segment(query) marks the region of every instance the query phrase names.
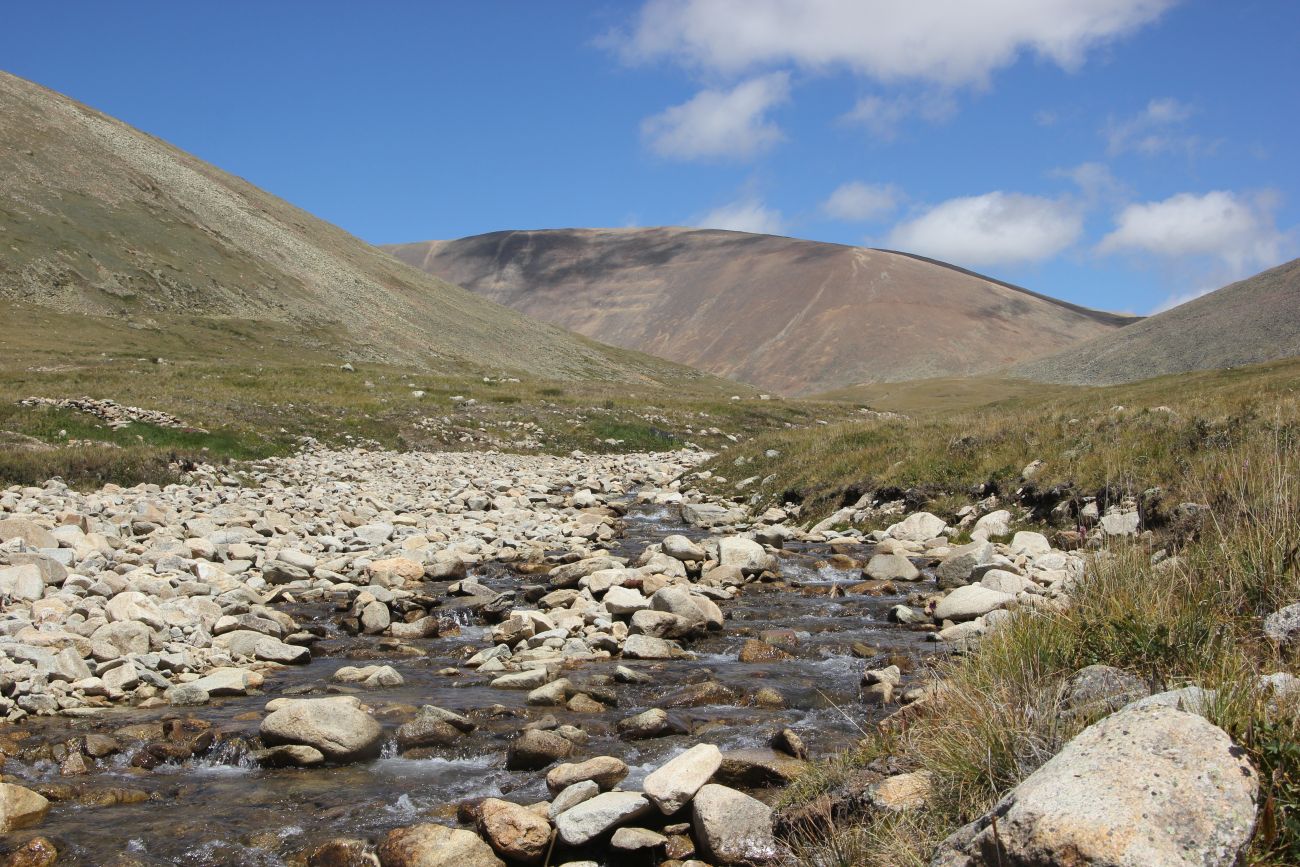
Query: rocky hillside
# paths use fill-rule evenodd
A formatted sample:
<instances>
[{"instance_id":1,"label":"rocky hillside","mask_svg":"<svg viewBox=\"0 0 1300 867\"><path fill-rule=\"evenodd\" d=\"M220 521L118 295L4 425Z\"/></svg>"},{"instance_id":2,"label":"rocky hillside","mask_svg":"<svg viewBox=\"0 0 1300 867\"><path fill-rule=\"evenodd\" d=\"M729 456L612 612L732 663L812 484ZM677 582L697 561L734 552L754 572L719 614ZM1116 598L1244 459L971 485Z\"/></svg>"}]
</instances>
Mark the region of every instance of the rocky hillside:
<instances>
[{"instance_id":1,"label":"rocky hillside","mask_svg":"<svg viewBox=\"0 0 1300 867\"><path fill-rule=\"evenodd\" d=\"M528 314L611 344L643 351L785 394L810 394L852 384L966 375L990 371L1113 331L1133 320L1068 304L943 263L901 253L755 234L680 228L636 228L497 232L458 240L405 244L386 248L403 261Z\"/></svg>"},{"instance_id":2,"label":"rocky hillside","mask_svg":"<svg viewBox=\"0 0 1300 867\"><path fill-rule=\"evenodd\" d=\"M1096 338L1049 357L1019 365L1012 372L1018 376L1048 382L1100 385L1128 382L1166 374L1215 369L1300 356L1300 259L1296 259L1198 298L1116 332Z\"/></svg>"},{"instance_id":3,"label":"rocky hillside","mask_svg":"<svg viewBox=\"0 0 1300 867\"><path fill-rule=\"evenodd\" d=\"M0 302L43 306L66 312L118 317L137 326L162 325L178 313L215 320L273 324L276 335L354 358L418 364L443 373L525 369L538 375L565 378L680 379L695 374L658 360L608 348L525 317L403 265L343 231L161 141L31 82L0 72Z\"/></svg>"}]
</instances>

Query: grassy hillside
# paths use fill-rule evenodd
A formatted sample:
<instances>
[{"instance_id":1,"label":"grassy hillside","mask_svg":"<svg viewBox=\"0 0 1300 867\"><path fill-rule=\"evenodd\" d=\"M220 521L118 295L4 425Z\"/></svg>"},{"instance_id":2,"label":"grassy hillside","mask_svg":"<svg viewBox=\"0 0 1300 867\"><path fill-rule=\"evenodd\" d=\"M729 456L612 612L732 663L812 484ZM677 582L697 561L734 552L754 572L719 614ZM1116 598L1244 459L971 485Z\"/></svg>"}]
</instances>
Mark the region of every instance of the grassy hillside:
<instances>
[{"instance_id":1,"label":"grassy hillside","mask_svg":"<svg viewBox=\"0 0 1300 867\"><path fill-rule=\"evenodd\" d=\"M1123 327L1134 319L1083 308L937 261L903 253L752 233L672 227L506 231L455 240L394 245L386 248L402 260L525 313L609 343L651 353L782 394L804 395L861 382L885 382L986 373Z\"/></svg>"},{"instance_id":2,"label":"grassy hillside","mask_svg":"<svg viewBox=\"0 0 1300 867\"><path fill-rule=\"evenodd\" d=\"M1060 486L1090 494L1104 489L1119 497L1160 485L1168 501L1194 497L1193 480L1206 460L1216 460L1221 447L1251 435L1271 432L1285 438L1300 430L1300 360L1292 359L1251 367L1183 374L1104 388L1041 389L1019 383L978 382L973 390L995 400L977 406L973 397L947 385L921 385L913 407L899 394L884 407L912 409L907 419L855 421L814 431L776 432L759 437L714 462L713 471L732 478L756 476L771 480L757 489L763 503L776 503L789 493L803 499L806 518L822 516L874 489L916 489L913 496L953 506L970 501L969 491L979 485L1008 494L1021 486L1020 471L1035 459L1045 462L1033 482L1040 489Z\"/></svg>"},{"instance_id":3,"label":"grassy hillside","mask_svg":"<svg viewBox=\"0 0 1300 867\"><path fill-rule=\"evenodd\" d=\"M157 339L160 353L168 345L168 331L203 336L202 347L212 359L242 351L241 330L254 330L286 352L319 351L344 359L416 366L447 376L523 371L545 378L675 383L700 379L694 371L629 351L612 349L523 316L407 266L339 229L161 141L36 84L0 72L0 300L92 316L140 329Z\"/></svg>"},{"instance_id":4,"label":"grassy hillside","mask_svg":"<svg viewBox=\"0 0 1300 867\"><path fill-rule=\"evenodd\" d=\"M0 447L0 484L38 484L55 474L75 483L164 481L173 476L177 459L221 461L292 452L307 435L331 445L376 444L397 449L498 449L563 453L578 448L591 452L669 449L691 444L716 450L761 431L846 418L852 406L760 401L744 388L706 378L673 386L492 376L443 375L418 367L360 362L347 372L334 352L305 350L271 323L174 316L164 328L143 328L117 318L61 313L39 306L0 302ZM19 405L25 398L79 398L83 395L172 414L186 429L137 422L115 431L90 414L68 409Z\"/></svg>"},{"instance_id":5,"label":"grassy hillside","mask_svg":"<svg viewBox=\"0 0 1300 867\"><path fill-rule=\"evenodd\" d=\"M1134 381L1158 375L1252 364L1300 355L1300 259L1296 259L1198 298L1120 330L1070 347L1051 356L1019 364L1011 369L1010 375L1047 382L1100 385Z\"/></svg>"}]
</instances>

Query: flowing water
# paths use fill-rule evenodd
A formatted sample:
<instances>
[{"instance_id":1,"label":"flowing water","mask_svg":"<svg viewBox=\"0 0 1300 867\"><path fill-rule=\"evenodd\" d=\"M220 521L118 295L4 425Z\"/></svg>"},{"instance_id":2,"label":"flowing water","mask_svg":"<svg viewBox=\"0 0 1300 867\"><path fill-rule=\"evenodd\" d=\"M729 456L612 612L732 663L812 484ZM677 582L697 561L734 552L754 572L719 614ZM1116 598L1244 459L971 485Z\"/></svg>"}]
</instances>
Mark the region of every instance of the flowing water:
<instances>
[{"instance_id":1,"label":"flowing water","mask_svg":"<svg viewBox=\"0 0 1300 867\"><path fill-rule=\"evenodd\" d=\"M486 628L469 609L450 609L444 616L461 623L458 634L407 643L425 651L425 656L397 655L383 639L346 636L337 630L330 606L300 606L290 611L302 623L326 628L310 665L269 673L261 695L220 699L187 714L171 708L113 710L92 719L28 720L0 737L30 736L24 746L190 715L211 723L219 736L205 756L147 770L132 766L132 750L99 761L88 775L64 777L53 760L8 760L5 777L60 795L38 832L54 840L63 854L59 864L280 865L313 843L336 836L374 836L390 828L418 821L454 822L458 801L498 795L526 803L548 798L543 771L504 771L507 744L525 722L549 714L587 730L591 738L572 760L607 754L621 758L633 769L623 788L635 788L649 771L693 743L713 742L724 750L765 745L773 732L787 726L799 733L815 757L852 743L874 714L858 693L861 673L869 664L851 653L855 641L880 648L879 661L894 655L920 664L928 652L924 634L887 622L886 612L905 597L856 595L843 590L862 581L861 571L827 567L825 546L798 546L781 560L782 585L749 584L736 600L720 603L728 617L725 630L689 644L698 658L687 661L598 661L566 674L573 677L610 672L621 663L653 675L648 685L618 685L618 707L597 715L526 706L526 691L493 689L469 668L452 677L438 672L463 660L465 646L486 647ZM452 747L416 758L399 756L391 745L377 761L315 769L262 769L249 760L244 740L255 736L268 699L285 694L320 695L354 690L329 683L330 674L344 665L390 664L405 677L401 687L359 693L390 732L422 705L430 704L470 714L481 727ZM715 705L670 708L670 715L692 733L629 743L614 735L616 721L651 707L670 707L680 690L713 679L742 698ZM633 504L613 553L634 557L648 544L675 532L698 538L704 535L682 523L675 511ZM793 659L743 665L736 656L745 639L773 629L794 632ZM539 579L488 566L477 573L480 581L499 590ZM748 706L744 697L765 686L781 692L787 709ZM88 795L120 801L113 789L147 793L148 801L108 806L85 806ZM430 595L442 595L447 584L435 584Z\"/></svg>"}]
</instances>

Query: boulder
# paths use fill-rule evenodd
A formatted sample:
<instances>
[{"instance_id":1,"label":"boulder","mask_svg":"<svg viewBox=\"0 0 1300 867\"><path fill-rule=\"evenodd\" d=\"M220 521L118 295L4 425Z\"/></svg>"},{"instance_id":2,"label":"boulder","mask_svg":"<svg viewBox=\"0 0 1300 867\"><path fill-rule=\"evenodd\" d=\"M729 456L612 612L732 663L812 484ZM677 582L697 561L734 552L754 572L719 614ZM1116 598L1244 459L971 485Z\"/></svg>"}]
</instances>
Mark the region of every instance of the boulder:
<instances>
[{"instance_id":1,"label":"boulder","mask_svg":"<svg viewBox=\"0 0 1300 867\"><path fill-rule=\"evenodd\" d=\"M877 553L870 559L864 569L864 573L871 579L880 580L892 580L911 581L920 578L920 572L908 558L900 554L892 553Z\"/></svg>"},{"instance_id":2,"label":"boulder","mask_svg":"<svg viewBox=\"0 0 1300 867\"><path fill-rule=\"evenodd\" d=\"M377 854L382 867L505 867L505 863L497 857L489 844L472 831L451 828L436 824L420 824L391 830L380 843Z\"/></svg>"},{"instance_id":3,"label":"boulder","mask_svg":"<svg viewBox=\"0 0 1300 867\"><path fill-rule=\"evenodd\" d=\"M1137 676L1111 666L1096 664L1077 670L1066 682L1061 706L1067 715L1084 715L1099 716L1113 712L1136 700L1149 694L1149 690Z\"/></svg>"},{"instance_id":4,"label":"boulder","mask_svg":"<svg viewBox=\"0 0 1300 867\"><path fill-rule=\"evenodd\" d=\"M1269 640L1280 646L1288 647L1300 643L1300 602L1282 608L1266 617L1263 623L1263 632Z\"/></svg>"},{"instance_id":5,"label":"boulder","mask_svg":"<svg viewBox=\"0 0 1300 867\"><path fill-rule=\"evenodd\" d=\"M539 862L545 854L551 837L551 827L548 821L526 807L496 798L488 798L482 802L479 808L479 828L496 852L508 860L529 863Z\"/></svg>"},{"instance_id":6,"label":"boulder","mask_svg":"<svg viewBox=\"0 0 1300 867\"><path fill-rule=\"evenodd\" d=\"M663 553L670 557L686 562L702 562L706 555L703 548L683 535L674 534L665 537L661 543Z\"/></svg>"},{"instance_id":7,"label":"boulder","mask_svg":"<svg viewBox=\"0 0 1300 867\"><path fill-rule=\"evenodd\" d=\"M582 845L624 823L644 815L652 806L645 796L637 792L606 792L584 801L557 816L555 822L560 839L566 844L572 846Z\"/></svg>"},{"instance_id":8,"label":"boulder","mask_svg":"<svg viewBox=\"0 0 1300 867\"><path fill-rule=\"evenodd\" d=\"M1248 845L1255 824L1258 781L1254 767L1226 733L1199 716L1166 706L1124 709L1083 730L1056 755L1012 790L984 817L952 834L939 848L932 867L992 867L1005 864L1084 865L1091 867L1232 867Z\"/></svg>"},{"instance_id":9,"label":"boulder","mask_svg":"<svg viewBox=\"0 0 1300 867\"><path fill-rule=\"evenodd\" d=\"M629 769L625 762L617 758L609 756L598 756L580 763L563 763L551 769L547 774L546 781L551 792L558 792L580 782L591 781L597 784L601 790L610 790L620 783L629 774Z\"/></svg>"},{"instance_id":10,"label":"boulder","mask_svg":"<svg viewBox=\"0 0 1300 867\"><path fill-rule=\"evenodd\" d=\"M692 800L692 824L695 836L704 856L709 862L722 865L769 861L778 853L772 831L772 810L762 802L734 789L711 783L702 787Z\"/></svg>"},{"instance_id":11,"label":"boulder","mask_svg":"<svg viewBox=\"0 0 1300 867\"><path fill-rule=\"evenodd\" d=\"M714 775L722 763L722 752L713 744L698 744L675 757L648 775L643 785L647 797L667 816L683 808Z\"/></svg>"},{"instance_id":12,"label":"boulder","mask_svg":"<svg viewBox=\"0 0 1300 867\"><path fill-rule=\"evenodd\" d=\"M20 537L28 548L57 548L59 544L57 538L44 528L28 519L19 517L11 517L0 521L0 542L6 542Z\"/></svg>"},{"instance_id":13,"label":"boulder","mask_svg":"<svg viewBox=\"0 0 1300 867\"><path fill-rule=\"evenodd\" d=\"M893 524L885 530L887 537L903 541L924 542L941 536L947 528L946 523L941 519L927 512L918 512L907 516L903 521Z\"/></svg>"},{"instance_id":14,"label":"boulder","mask_svg":"<svg viewBox=\"0 0 1300 867\"><path fill-rule=\"evenodd\" d=\"M971 533L971 539L982 540L1004 537L1010 534L1011 513L1006 510L996 510L985 515L977 520Z\"/></svg>"},{"instance_id":15,"label":"boulder","mask_svg":"<svg viewBox=\"0 0 1300 867\"><path fill-rule=\"evenodd\" d=\"M1049 553L1051 549L1051 545L1043 534L1032 531L1019 531L1014 535L1009 546L1013 555L1024 555L1032 558Z\"/></svg>"},{"instance_id":16,"label":"boulder","mask_svg":"<svg viewBox=\"0 0 1300 867\"><path fill-rule=\"evenodd\" d=\"M986 541L978 540L969 544L953 548L936 569L935 574L939 587L944 589L953 588L971 583L973 573L976 568L991 562L994 554L993 546Z\"/></svg>"},{"instance_id":17,"label":"boulder","mask_svg":"<svg viewBox=\"0 0 1300 867\"><path fill-rule=\"evenodd\" d=\"M738 568L746 575L756 575L772 566L771 559L761 545L751 539L740 536L731 536L718 539L718 564L724 567L733 566Z\"/></svg>"},{"instance_id":18,"label":"boulder","mask_svg":"<svg viewBox=\"0 0 1300 867\"><path fill-rule=\"evenodd\" d=\"M45 819L50 807L48 800L39 794L22 786L10 783L0 783L0 834L8 834L14 831L37 825Z\"/></svg>"},{"instance_id":19,"label":"boulder","mask_svg":"<svg viewBox=\"0 0 1300 867\"><path fill-rule=\"evenodd\" d=\"M939 621L949 620L957 622L972 620L989 612L1003 607L1015 600L1015 596L997 591L978 585L967 585L955 589L940 601L934 610L934 618Z\"/></svg>"},{"instance_id":20,"label":"boulder","mask_svg":"<svg viewBox=\"0 0 1300 867\"><path fill-rule=\"evenodd\" d=\"M263 740L268 746L283 744L302 744L316 748L329 759L342 762L377 757L382 746L383 730L354 695L314 699L276 699L267 705L271 712L262 722L259 730Z\"/></svg>"},{"instance_id":21,"label":"boulder","mask_svg":"<svg viewBox=\"0 0 1300 867\"><path fill-rule=\"evenodd\" d=\"M539 770L570 754L573 748L572 742L552 732L535 729L522 731L512 742L507 752L506 766L508 770Z\"/></svg>"}]
</instances>

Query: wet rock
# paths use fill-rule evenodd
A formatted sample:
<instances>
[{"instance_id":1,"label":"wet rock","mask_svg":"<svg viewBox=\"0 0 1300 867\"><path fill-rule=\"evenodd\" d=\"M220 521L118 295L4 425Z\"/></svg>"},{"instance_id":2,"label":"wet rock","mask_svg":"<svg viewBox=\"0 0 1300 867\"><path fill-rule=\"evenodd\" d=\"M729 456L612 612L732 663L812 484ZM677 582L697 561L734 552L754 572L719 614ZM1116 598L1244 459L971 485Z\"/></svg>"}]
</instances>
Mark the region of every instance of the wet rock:
<instances>
[{"instance_id":1,"label":"wet rock","mask_svg":"<svg viewBox=\"0 0 1300 867\"><path fill-rule=\"evenodd\" d=\"M623 657L631 659L671 659L683 654L680 647L674 642L642 634L629 635L624 644L622 651Z\"/></svg>"},{"instance_id":2,"label":"wet rock","mask_svg":"<svg viewBox=\"0 0 1300 867\"><path fill-rule=\"evenodd\" d=\"M44 820L49 810L49 801L44 797L25 787L10 783L0 783L0 834L7 834L17 830L37 825Z\"/></svg>"},{"instance_id":3,"label":"wet rock","mask_svg":"<svg viewBox=\"0 0 1300 867\"><path fill-rule=\"evenodd\" d=\"M551 838L551 826L548 821L525 807L501 799L489 798L482 802L479 809L479 828L496 852L506 859L528 863L539 862L546 852Z\"/></svg>"},{"instance_id":4,"label":"wet rock","mask_svg":"<svg viewBox=\"0 0 1300 867\"><path fill-rule=\"evenodd\" d=\"M464 736L464 730L436 714L422 712L413 720L398 727L395 734L398 745L401 750L421 748L450 746Z\"/></svg>"},{"instance_id":5,"label":"wet rock","mask_svg":"<svg viewBox=\"0 0 1300 867\"><path fill-rule=\"evenodd\" d=\"M337 670L331 678L334 682L350 684L357 684L369 689L388 688L400 686L404 683L404 679L398 671L388 665L359 667L345 666Z\"/></svg>"},{"instance_id":6,"label":"wet rock","mask_svg":"<svg viewBox=\"0 0 1300 867\"><path fill-rule=\"evenodd\" d=\"M381 867L506 867L493 851L490 845L473 832L434 824L420 824L392 830L385 835L378 848L378 856Z\"/></svg>"},{"instance_id":7,"label":"wet rock","mask_svg":"<svg viewBox=\"0 0 1300 867\"><path fill-rule=\"evenodd\" d=\"M713 744L698 744L675 757L648 775L643 786L646 795L666 816L675 813L685 806L702 786L709 782L722 763L722 752Z\"/></svg>"},{"instance_id":8,"label":"wet rock","mask_svg":"<svg viewBox=\"0 0 1300 867\"><path fill-rule=\"evenodd\" d=\"M302 745L283 745L253 752L251 757L263 767L310 767L324 763L325 757L322 752L313 747Z\"/></svg>"},{"instance_id":9,"label":"wet rock","mask_svg":"<svg viewBox=\"0 0 1300 867\"><path fill-rule=\"evenodd\" d=\"M316 748L330 760L343 762L376 757L382 745L383 729L364 709L359 700L351 695L316 699L275 699L266 706L272 712L261 722L260 733L267 745L300 744Z\"/></svg>"},{"instance_id":10,"label":"wet rock","mask_svg":"<svg viewBox=\"0 0 1300 867\"><path fill-rule=\"evenodd\" d=\"M379 859L369 852L368 844L364 840L344 839L336 839L328 841L312 850L306 857L306 867L379 867Z\"/></svg>"},{"instance_id":11,"label":"wet rock","mask_svg":"<svg viewBox=\"0 0 1300 867\"><path fill-rule=\"evenodd\" d=\"M623 824L642 816L651 809L651 804L642 794L635 792L606 792L583 802L558 815L555 822L559 837L565 844L573 846L582 845Z\"/></svg>"},{"instance_id":12,"label":"wet rock","mask_svg":"<svg viewBox=\"0 0 1300 867\"><path fill-rule=\"evenodd\" d=\"M772 812L765 804L736 790L710 783L701 788L692 801L692 826L704 857L714 864L727 865L766 861L774 857L777 851L772 831Z\"/></svg>"},{"instance_id":13,"label":"wet rock","mask_svg":"<svg viewBox=\"0 0 1300 867\"><path fill-rule=\"evenodd\" d=\"M720 783L748 788L788 785L804 772L807 766L805 762L769 748L749 748L728 751L722 754L716 778Z\"/></svg>"},{"instance_id":14,"label":"wet rock","mask_svg":"<svg viewBox=\"0 0 1300 867\"><path fill-rule=\"evenodd\" d=\"M598 756L580 763L566 763L558 765L549 771L546 778L548 788L553 792L558 792L583 781L592 781L602 790L612 789L628 775L629 769L625 762L617 758L609 756Z\"/></svg>"},{"instance_id":15,"label":"wet rock","mask_svg":"<svg viewBox=\"0 0 1300 867\"><path fill-rule=\"evenodd\" d=\"M742 663L761 663L787 660L793 658L790 654L765 642L755 639L747 639L742 646L738 656L738 661Z\"/></svg>"},{"instance_id":16,"label":"wet rock","mask_svg":"<svg viewBox=\"0 0 1300 867\"><path fill-rule=\"evenodd\" d=\"M535 729L524 731L512 741L507 753L506 766L507 770L539 770L572 753L573 745L570 741L555 733Z\"/></svg>"},{"instance_id":17,"label":"wet rock","mask_svg":"<svg viewBox=\"0 0 1300 867\"><path fill-rule=\"evenodd\" d=\"M668 715L663 709L653 708L618 722L616 728L621 738L628 740L646 739L666 736L672 734L677 733L681 730L671 722Z\"/></svg>"},{"instance_id":18,"label":"wet rock","mask_svg":"<svg viewBox=\"0 0 1300 867\"><path fill-rule=\"evenodd\" d=\"M810 757L808 750L803 740L793 729L784 728L774 734L770 742L770 746L777 751L801 760L806 760Z\"/></svg>"},{"instance_id":19,"label":"wet rock","mask_svg":"<svg viewBox=\"0 0 1300 867\"><path fill-rule=\"evenodd\" d=\"M762 546L750 539L739 536L729 536L717 540L719 566L739 568L746 575L756 575L771 567L771 559Z\"/></svg>"},{"instance_id":20,"label":"wet rock","mask_svg":"<svg viewBox=\"0 0 1300 867\"><path fill-rule=\"evenodd\" d=\"M55 845L47 838L38 836L30 839L14 849L0 861L0 867L51 867L58 861L58 851Z\"/></svg>"},{"instance_id":21,"label":"wet rock","mask_svg":"<svg viewBox=\"0 0 1300 867\"><path fill-rule=\"evenodd\" d=\"M1231 867L1248 845L1255 822L1258 782L1254 767L1224 732L1198 715L1159 706L1123 709L1084 730L999 802L989 814L955 833L942 843L932 863L936 867L981 867L1002 864L1072 864L1123 867L1158 864L1173 867Z\"/></svg>"}]
</instances>

